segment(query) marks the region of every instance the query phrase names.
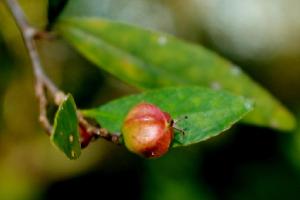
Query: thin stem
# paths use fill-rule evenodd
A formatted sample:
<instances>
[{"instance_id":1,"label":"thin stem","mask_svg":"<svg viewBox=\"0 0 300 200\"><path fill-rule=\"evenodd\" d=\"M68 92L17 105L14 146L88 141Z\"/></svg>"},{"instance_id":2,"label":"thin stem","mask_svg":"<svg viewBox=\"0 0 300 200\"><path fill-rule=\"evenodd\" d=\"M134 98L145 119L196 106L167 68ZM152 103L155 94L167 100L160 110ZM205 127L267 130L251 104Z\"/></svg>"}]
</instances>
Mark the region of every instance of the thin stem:
<instances>
[{"instance_id":1,"label":"thin stem","mask_svg":"<svg viewBox=\"0 0 300 200\"><path fill-rule=\"evenodd\" d=\"M35 90L36 95L39 101L39 106L40 112L39 119L42 125L46 131L48 135L51 135L52 130L52 126L49 121L47 115L47 106L48 102L47 99L46 90L50 92L50 94L53 98L56 105L60 105L60 103L64 100L66 96L48 77L44 72L35 41L35 38L39 38L39 37L44 35L49 36L49 34L37 29L29 24L24 13L19 4L17 0L5 0L19 28L22 35L23 39L31 60L34 73L36 79ZM78 112L79 123L87 129L89 133L95 137L95 138L100 137L118 144L120 140L119 136L114 134L110 134L106 129L90 124L87 120L86 121L80 112Z\"/></svg>"},{"instance_id":2,"label":"thin stem","mask_svg":"<svg viewBox=\"0 0 300 200\"><path fill-rule=\"evenodd\" d=\"M111 133L109 133L107 129L95 126L91 124L84 118L80 112L78 112L78 116L80 125L84 127L88 133L94 137L94 138L98 138L100 137L104 139L112 142L116 144L120 144L121 143L121 139L119 135Z\"/></svg>"},{"instance_id":3,"label":"thin stem","mask_svg":"<svg viewBox=\"0 0 300 200\"><path fill-rule=\"evenodd\" d=\"M6 0L7 4L9 7L15 19L17 24L20 29L27 49L30 57L37 82L43 82L47 87L52 94L55 94L59 92L59 90L56 86L45 74L43 70L42 66L38 53L35 41L34 40L35 36L37 36L40 32L40 31L30 25L27 21L23 11L16 0Z\"/></svg>"},{"instance_id":4,"label":"thin stem","mask_svg":"<svg viewBox=\"0 0 300 200\"><path fill-rule=\"evenodd\" d=\"M56 100L57 102L61 100L64 95L56 86L45 74L42 67L36 44L34 38L40 31L33 27L28 23L25 15L19 4L16 0L5 0L19 28L23 38L24 42L29 54L33 69L36 80L35 91L37 97L39 101L39 106L40 112L39 119L42 125L45 129L48 135L52 134L51 133L52 127L47 117L47 103L48 105L45 89L47 89ZM56 97L60 97L59 99Z\"/></svg>"}]
</instances>

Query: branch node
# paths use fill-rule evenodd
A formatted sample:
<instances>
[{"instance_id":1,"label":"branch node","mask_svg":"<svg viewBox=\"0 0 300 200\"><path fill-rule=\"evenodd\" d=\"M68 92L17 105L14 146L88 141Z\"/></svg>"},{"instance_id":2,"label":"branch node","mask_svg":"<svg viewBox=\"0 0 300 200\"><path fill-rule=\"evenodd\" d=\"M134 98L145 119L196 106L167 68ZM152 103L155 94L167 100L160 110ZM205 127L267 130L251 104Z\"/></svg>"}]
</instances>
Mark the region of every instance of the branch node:
<instances>
[{"instance_id":1,"label":"branch node","mask_svg":"<svg viewBox=\"0 0 300 200\"><path fill-rule=\"evenodd\" d=\"M24 31L24 37L29 38L34 38L38 32L36 29L30 26L29 26L25 28Z\"/></svg>"},{"instance_id":2,"label":"branch node","mask_svg":"<svg viewBox=\"0 0 300 200\"><path fill-rule=\"evenodd\" d=\"M52 131L52 126L49 121L47 115L47 108L48 102L47 98L46 91L48 91L53 99L55 104L59 105L65 100L66 96L62 91L58 89L56 85L52 82L44 72L43 69L36 45L35 40L41 38L53 39L56 35L43 31L39 30L31 26L26 19L25 15L19 4L17 0L5 0L22 34L23 39L32 63L32 66L36 80L35 87L35 92L37 97L39 101L39 107L40 111L39 120L41 124L48 134L49 136ZM109 133L107 129L96 126L86 120L78 110L79 125L82 125L94 138L100 137L115 143L116 144L120 144L120 136Z\"/></svg>"},{"instance_id":3,"label":"branch node","mask_svg":"<svg viewBox=\"0 0 300 200\"><path fill-rule=\"evenodd\" d=\"M66 95L61 91L59 91L55 93L54 96L54 101L56 105L59 105L66 99Z\"/></svg>"}]
</instances>

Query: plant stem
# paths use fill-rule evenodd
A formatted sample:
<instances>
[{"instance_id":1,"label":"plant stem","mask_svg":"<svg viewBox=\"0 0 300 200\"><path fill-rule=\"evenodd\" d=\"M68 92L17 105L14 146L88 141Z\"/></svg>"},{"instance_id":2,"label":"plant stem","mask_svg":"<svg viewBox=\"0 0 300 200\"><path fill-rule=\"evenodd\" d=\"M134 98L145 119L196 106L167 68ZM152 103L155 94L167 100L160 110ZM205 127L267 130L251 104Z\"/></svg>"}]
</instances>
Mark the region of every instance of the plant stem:
<instances>
[{"instance_id":1,"label":"plant stem","mask_svg":"<svg viewBox=\"0 0 300 200\"><path fill-rule=\"evenodd\" d=\"M45 74L43 70L42 66L34 39L41 31L38 30L30 25L29 25L23 12L16 0L6 0L7 4L9 7L15 19L17 24L20 29L27 49L32 62L32 64L37 82L43 82L47 87L52 94L55 94L59 92L59 90L56 86Z\"/></svg>"},{"instance_id":2,"label":"plant stem","mask_svg":"<svg viewBox=\"0 0 300 200\"><path fill-rule=\"evenodd\" d=\"M26 47L31 60L34 73L36 79L35 90L36 95L39 101L39 106L40 112L39 119L42 125L46 131L49 136L52 130L52 127L47 117L47 103L48 105L45 89L49 90L52 96L55 97L55 101L61 101L65 94L59 90L56 86L45 74L43 70L42 66L38 52L35 41L35 37L42 31L40 31L30 25L27 20L26 17L17 0L5 0L19 28L23 38Z\"/></svg>"},{"instance_id":3,"label":"plant stem","mask_svg":"<svg viewBox=\"0 0 300 200\"><path fill-rule=\"evenodd\" d=\"M52 132L52 126L49 121L47 115L47 106L48 102L47 99L46 90L48 90L53 98L56 105L60 105L60 103L64 100L66 96L48 77L44 72L35 41L35 38L37 38L49 35L43 31L37 29L29 24L24 13L19 4L17 0L5 0L19 28L23 38L26 47L31 60L34 73L36 79L35 90L36 95L39 101L39 108L40 110L39 119L42 125L46 131L49 136ZM109 133L106 129L92 125L86 120L78 110L79 123L85 127L88 132L96 138L100 137L118 144L120 140L119 136Z\"/></svg>"}]
</instances>

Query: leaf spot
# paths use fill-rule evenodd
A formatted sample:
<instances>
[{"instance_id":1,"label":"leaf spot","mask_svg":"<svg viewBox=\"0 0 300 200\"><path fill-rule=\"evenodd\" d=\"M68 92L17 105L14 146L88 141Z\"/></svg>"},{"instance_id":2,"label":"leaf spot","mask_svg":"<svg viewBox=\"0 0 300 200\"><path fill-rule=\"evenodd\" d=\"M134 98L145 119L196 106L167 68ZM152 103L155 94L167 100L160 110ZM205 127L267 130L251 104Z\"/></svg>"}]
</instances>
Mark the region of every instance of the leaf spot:
<instances>
[{"instance_id":1,"label":"leaf spot","mask_svg":"<svg viewBox=\"0 0 300 200\"><path fill-rule=\"evenodd\" d=\"M74 158L75 156L75 151L73 149L71 152L71 157Z\"/></svg>"},{"instance_id":2,"label":"leaf spot","mask_svg":"<svg viewBox=\"0 0 300 200\"><path fill-rule=\"evenodd\" d=\"M253 106L252 101L248 100L246 100L244 104L245 108L248 110L250 110L252 107Z\"/></svg>"},{"instance_id":3,"label":"leaf spot","mask_svg":"<svg viewBox=\"0 0 300 200\"><path fill-rule=\"evenodd\" d=\"M70 135L69 138L70 143L73 143L74 139L74 136L72 135Z\"/></svg>"},{"instance_id":4,"label":"leaf spot","mask_svg":"<svg viewBox=\"0 0 300 200\"><path fill-rule=\"evenodd\" d=\"M237 76L241 74L241 69L240 68L236 66L232 66L231 70L230 71L232 75Z\"/></svg>"},{"instance_id":5,"label":"leaf spot","mask_svg":"<svg viewBox=\"0 0 300 200\"><path fill-rule=\"evenodd\" d=\"M219 82L212 82L211 84L211 88L215 90L220 90L221 88L221 86Z\"/></svg>"},{"instance_id":6,"label":"leaf spot","mask_svg":"<svg viewBox=\"0 0 300 200\"><path fill-rule=\"evenodd\" d=\"M164 45L167 43L167 38L164 36L160 36L158 39L158 41L159 45L163 46Z\"/></svg>"}]
</instances>

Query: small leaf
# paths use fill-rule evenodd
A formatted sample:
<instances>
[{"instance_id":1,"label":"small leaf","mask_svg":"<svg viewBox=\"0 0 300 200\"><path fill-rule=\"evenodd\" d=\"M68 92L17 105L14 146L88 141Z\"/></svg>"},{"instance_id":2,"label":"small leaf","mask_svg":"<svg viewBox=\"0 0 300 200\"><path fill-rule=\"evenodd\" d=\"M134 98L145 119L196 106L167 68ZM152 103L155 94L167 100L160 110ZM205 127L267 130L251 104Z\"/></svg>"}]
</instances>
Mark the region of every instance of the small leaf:
<instances>
[{"instance_id":1,"label":"small leaf","mask_svg":"<svg viewBox=\"0 0 300 200\"><path fill-rule=\"evenodd\" d=\"M69 94L65 100L61 103L55 116L53 131L53 132L51 136L51 140L55 146L57 146L60 150L64 152L66 156L70 159L78 159L81 153L81 149L79 140L78 119L77 120L76 106L73 97Z\"/></svg>"},{"instance_id":2,"label":"small leaf","mask_svg":"<svg viewBox=\"0 0 300 200\"><path fill-rule=\"evenodd\" d=\"M244 121L252 124L274 128L282 130L292 130L295 126L295 120L292 114L286 108L264 89L252 80L236 66L230 62L208 50L200 46L193 45L179 40L169 35L161 33L145 30L129 25L97 18L65 18L58 23L58 29L63 36L78 50L87 58L103 69L107 71L125 82L142 89L150 89L168 86L183 85L199 85L209 87L216 89L225 89L242 96L252 99L256 102L256 109L245 117Z\"/></svg>"},{"instance_id":3,"label":"small leaf","mask_svg":"<svg viewBox=\"0 0 300 200\"><path fill-rule=\"evenodd\" d=\"M179 121L177 125L181 128L185 130L185 135L176 131L173 146L177 146L188 145L205 140L222 132L230 127L252 109L252 103L244 98L235 96L229 93L220 91L215 91L199 87L178 87L176 88L166 88L154 90L140 94L126 97L111 102L98 108L83 111L83 114L88 117L93 118L100 124L111 132L116 133L120 133L124 118L130 109L135 105L143 101L155 104L163 110L171 114L172 118L179 118L185 116L189 117L187 119Z\"/></svg>"}]
</instances>

